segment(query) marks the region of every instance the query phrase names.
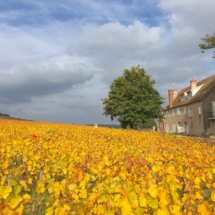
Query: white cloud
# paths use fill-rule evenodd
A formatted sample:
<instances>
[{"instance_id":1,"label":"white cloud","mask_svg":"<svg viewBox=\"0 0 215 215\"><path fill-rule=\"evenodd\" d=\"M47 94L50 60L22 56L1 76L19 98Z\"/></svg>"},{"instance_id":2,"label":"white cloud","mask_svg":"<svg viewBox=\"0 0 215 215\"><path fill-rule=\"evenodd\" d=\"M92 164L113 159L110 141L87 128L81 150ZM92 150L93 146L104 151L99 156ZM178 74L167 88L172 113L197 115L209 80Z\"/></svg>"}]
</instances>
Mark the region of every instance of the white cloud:
<instances>
[{"instance_id":1,"label":"white cloud","mask_svg":"<svg viewBox=\"0 0 215 215\"><path fill-rule=\"evenodd\" d=\"M138 21L136 21L133 25L125 26L119 23L111 23L107 24L91 29L86 33L81 36L77 41L76 45L71 46L68 50L68 53L72 55L83 56L89 56L93 58L95 65L103 70L104 80L109 84L113 79L115 77L122 74L124 68L129 67L129 68L134 64L140 64L149 59L153 57L153 52L159 51L161 44L160 44L162 36L164 31L163 27L156 27L150 28L143 24Z\"/></svg>"}]
</instances>

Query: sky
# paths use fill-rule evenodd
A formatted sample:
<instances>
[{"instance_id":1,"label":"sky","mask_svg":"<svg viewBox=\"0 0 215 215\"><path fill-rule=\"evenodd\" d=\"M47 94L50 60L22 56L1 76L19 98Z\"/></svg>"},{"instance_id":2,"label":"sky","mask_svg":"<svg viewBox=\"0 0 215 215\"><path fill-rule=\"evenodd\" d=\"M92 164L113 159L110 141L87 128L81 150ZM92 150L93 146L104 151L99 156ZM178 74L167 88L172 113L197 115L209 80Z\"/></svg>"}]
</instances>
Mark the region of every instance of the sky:
<instances>
[{"instance_id":1,"label":"sky","mask_svg":"<svg viewBox=\"0 0 215 215\"><path fill-rule=\"evenodd\" d=\"M156 81L155 87L165 99L164 107L168 102L167 90L174 88L179 91L190 84L190 80L194 78L199 81L215 73L215 61L212 57L214 50L209 50L202 54L198 45L202 43L201 39L207 34L212 35L215 31L215 0L183 0L177 1L167 0L45 0L0 0L0 113L6 113L13 117L42 121L81 124L104 124L119 123L103 115L103 105L101 99L108 96L109 87L115 78L122 75L124 70L139 65Z\"/></svg>"}]
</instances>

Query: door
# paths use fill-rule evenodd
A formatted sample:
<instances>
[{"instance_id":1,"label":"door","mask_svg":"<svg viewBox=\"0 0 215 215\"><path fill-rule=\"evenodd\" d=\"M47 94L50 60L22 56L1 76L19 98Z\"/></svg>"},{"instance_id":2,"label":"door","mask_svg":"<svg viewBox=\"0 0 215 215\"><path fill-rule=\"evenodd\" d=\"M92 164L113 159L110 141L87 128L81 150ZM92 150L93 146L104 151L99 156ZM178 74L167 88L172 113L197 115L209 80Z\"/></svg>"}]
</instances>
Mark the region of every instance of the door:
<instances>
[{"instance_id":1,"label":"door","mask_svg":"<svg viewBox=\"0 0 215 215\"><path fill-rule=\"evenodd\" d=\"M186 122L184 122L185 132L186 134L190 134L189 128L189 124Z\"/></svg>"}]
</instances>

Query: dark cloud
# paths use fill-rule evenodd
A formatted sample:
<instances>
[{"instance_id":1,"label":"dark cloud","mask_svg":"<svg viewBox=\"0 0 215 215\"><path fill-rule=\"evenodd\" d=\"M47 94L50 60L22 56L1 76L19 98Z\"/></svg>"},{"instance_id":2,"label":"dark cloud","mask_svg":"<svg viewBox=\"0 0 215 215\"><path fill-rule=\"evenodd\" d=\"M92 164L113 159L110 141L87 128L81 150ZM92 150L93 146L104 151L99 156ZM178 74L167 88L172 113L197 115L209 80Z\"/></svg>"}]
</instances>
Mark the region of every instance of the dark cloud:
<instances>
[{"instance_id":1,"label":"dark cloud","mask_svg":"<svg viewBox=\"0 0 215 215\"><path fill-rule=\"evenodd\" d=\"M84 84L88 80L92 79L93 73L83 68L79 65L75 65L71 63L67 62L50 62L44 63L25 64L12 69L6 73L0 75L0 101L8 103L27 102L31 101L33 97L37 97L46 95L50 95L62 92L71 89L76 86L80 84Z\"/></svg>"}]
</instances>

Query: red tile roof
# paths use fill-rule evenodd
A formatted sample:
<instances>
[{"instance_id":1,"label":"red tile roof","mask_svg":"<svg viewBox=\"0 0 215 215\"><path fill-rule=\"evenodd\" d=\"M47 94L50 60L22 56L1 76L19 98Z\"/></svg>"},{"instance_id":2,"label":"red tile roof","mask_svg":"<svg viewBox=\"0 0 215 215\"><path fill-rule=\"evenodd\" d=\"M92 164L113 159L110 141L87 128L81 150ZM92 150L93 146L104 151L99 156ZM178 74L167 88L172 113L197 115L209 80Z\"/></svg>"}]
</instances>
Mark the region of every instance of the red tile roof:
<instances>
[{"instance_id":1,"label":"red tile roof","mask_svg":"<svg viewBox=\"0 0 215 215\"><path fill-rule=\"evenodd\" d=\"M196 102L201 101L214 86L215 88L215 74L211 76L198 82L197 83L197 87L203 85L197 93L193 96L186 99L182 101L181 100L181 95L191 90L191 86L186 87L181 90L177 95L175 99L173 100L173 104L171 108L175 108L176 107L185 105ZM164 109L168 109L170 108L169 105Z\"/></svg>"}]
</instances>

